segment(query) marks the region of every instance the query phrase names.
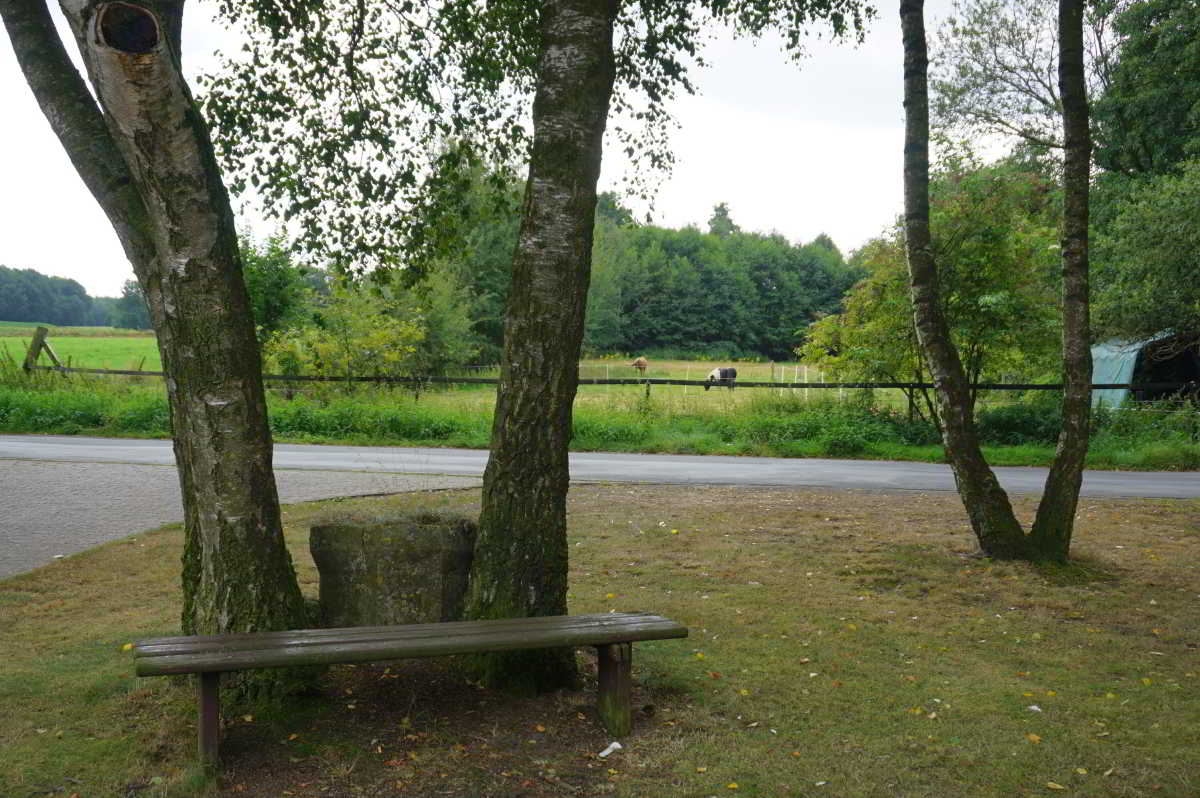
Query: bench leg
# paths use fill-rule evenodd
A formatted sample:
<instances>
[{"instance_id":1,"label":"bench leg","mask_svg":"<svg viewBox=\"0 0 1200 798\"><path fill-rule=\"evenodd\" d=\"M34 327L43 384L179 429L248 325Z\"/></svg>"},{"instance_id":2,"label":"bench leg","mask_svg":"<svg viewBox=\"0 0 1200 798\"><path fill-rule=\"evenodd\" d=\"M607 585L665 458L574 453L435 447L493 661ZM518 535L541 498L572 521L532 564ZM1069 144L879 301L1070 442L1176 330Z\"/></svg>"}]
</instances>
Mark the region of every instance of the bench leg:
<instances>
[{"instance_id":1,"label":"bench leg","mask_svg":"<svg viewBox=\"0 0 1200 798\"><path fill-rule=\"evenodd\" d=\"M598 660L598 713L606 730L615 737L623 737L631 732L631 675L632 643L615 643L597 646Z\"/></svg>"},{"instance_id":2,"label":"bench leg","mask_svg":"<svg viewBox=\"0 0 1200 798\"><path fill-rule=\"evenodd\" d=\"M199 674L198 691L198 705L199 709L198 728L199 757L203 768L210 772L215 771L218 765L220 733L219 692L220 672L203 672Z\"/></svg>"}]
</instances>

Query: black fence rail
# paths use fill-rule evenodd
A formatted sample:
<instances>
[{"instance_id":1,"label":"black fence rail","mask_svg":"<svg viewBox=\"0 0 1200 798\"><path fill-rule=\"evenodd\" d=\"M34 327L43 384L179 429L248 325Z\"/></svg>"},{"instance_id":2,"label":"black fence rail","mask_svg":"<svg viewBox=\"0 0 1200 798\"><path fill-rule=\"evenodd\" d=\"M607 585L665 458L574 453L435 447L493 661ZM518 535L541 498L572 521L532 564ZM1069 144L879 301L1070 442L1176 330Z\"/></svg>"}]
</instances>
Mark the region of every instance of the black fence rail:
<instances>
[{"instance_id":1,"label":"black fence rail","mask_svg":"<svg viewBox=\"0 0 1200 798\"><path fill-rule=\"evenodd\" d=\"M664 385L723 388L816 389L933 389L935 384L927 382L783 382L737 381L732 384L702 380L650 378L582 378L578 380L578 385L604 385L649 386ZM264 382L356 383L422 386L443 384L494 385L499 383L499 378L425 375L419 376L333 376L311 375L263 375ZM1200 391L1200 383L1192 382L1158 383L1097 383L1090 386L1091 390L1124 389L1139 391ZM165 373L158 371L101 369L60 366L32 366L28 370L119 376L162 377ZM1055 391L1064 389L1064 384L1022 383L978 383L970 386L977 390L1020 391Z\"/></svg>"}]
</instances>

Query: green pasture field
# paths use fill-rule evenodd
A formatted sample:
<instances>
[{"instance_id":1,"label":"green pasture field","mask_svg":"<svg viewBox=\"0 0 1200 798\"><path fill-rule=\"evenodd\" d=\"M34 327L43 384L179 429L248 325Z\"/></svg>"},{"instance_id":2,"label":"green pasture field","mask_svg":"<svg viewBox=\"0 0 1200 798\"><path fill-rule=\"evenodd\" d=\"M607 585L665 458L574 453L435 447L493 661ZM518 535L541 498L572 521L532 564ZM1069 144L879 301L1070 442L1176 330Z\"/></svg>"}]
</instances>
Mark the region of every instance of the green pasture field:
<instances>
[{"instance_id":1,"label":"green pasture field","mask_svg":"<svg viewBox=\"0 0 1200 798\"><path fill-rule=\"evenodd\" d=\"M356 796L479 798L706 798L713 796L868 798L1192 798L1200 794L1200 671L1195 630L1200 627L1200 503L1193 501L1082 499L1070 566L1043 567L978 558L956 494L600 484L573 486L568 499L569 612L650 611L683 622L690 638L639 643L633 649L635 723L620 752L599 758L611 741L594 720L595 658L579 651L584 687L531 698L473 687L446 658L330 668L312 693L279 704L226 708L221 782L207 787L196 771L195 688L188 679L135 678L128 642L179 630L181 532L178 525L136 535L0 582L0 703L0 795L15 796ZM315 597L319 582L308 548L308 529L318 518L363 516L398 507L477 516L478 488L337 501L284 508L285 534L304 594ZM1013 508L1026 524L1034 513L1034 499L1018 495Z\"/></svg>"},{"instance_id":2,"label":"green pasture field","mask_svg":"<svg viewBox=\"0 0 1200 798\"><path fill-rule=\"evenodd\" d=\"M91 335L87 334L63 335L57 330L51 330L47 340L62 363L71 367L156 371L161 369L161 362L155 339L152 335ZM28 335L8 336L8 328L0 329L0 347L18 362L23 362L31 340L32 330ZM40 361L40 365L52 365L44 353ZM108 328L76 328L80 330L104 330Z\"/></svg>"},{"instance_id":3,"label":"green pasture field","mask_svg":"<svg viewBox=\"0 0 1200 798\"><path fill-rule=\"evenodd\" d=\"M136 330L108 327L84 326L60 326L30 322L0 321L0 336L12 336L17 335L32 336L37 326L48 327L50 338L84 336L113 337L154 337L153 332L148 330Z\"/></svg>"}]
</instances>

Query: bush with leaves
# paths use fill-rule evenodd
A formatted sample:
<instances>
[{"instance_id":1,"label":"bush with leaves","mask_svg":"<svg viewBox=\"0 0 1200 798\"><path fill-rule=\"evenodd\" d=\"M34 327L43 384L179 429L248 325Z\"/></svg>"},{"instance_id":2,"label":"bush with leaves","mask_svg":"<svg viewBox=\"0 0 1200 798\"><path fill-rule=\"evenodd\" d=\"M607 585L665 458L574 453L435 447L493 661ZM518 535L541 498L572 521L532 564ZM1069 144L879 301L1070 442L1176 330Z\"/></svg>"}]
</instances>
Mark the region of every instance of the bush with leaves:
<instances>
[{"instance_id":1,"label":"bush with leaves","mask_svg":"<svg viewBox=\"0 0 1200 798\"><path fill-rule=\"evenodd\" d=\"M1016 165L1004 163L983 166L969 158L948 160L931 182L931 224L938 247L934 253L939 269L944 311L971 383L1017 375L1028 380L1054 370L1059 324L1056 294L1057 230L1053 220L1054 194L1052 184ZM865 268L869 274L849 292L840 314L824 317L809 327L806 344L796 351L806 362L821 366L835 379L895 382L925 382L927 376L916 343L902 229L897 228L871 241L853 255L850 264ZM936 422L935 404L928 391L906 389L915 411Z\"/></svg>"},{"instance_id":2,"label":"bush with leaves","mask_svg":"<svg viewBox=\"0 0 1200 798\"><path fill-rule=\"evenodd\" d=\"M392 298L389 291L372 283L343 280L335 285L326 304L317 311L317 323L310 326L293 328L273 337L263 348L268 373L347 377L402 377L414 374L415 355L424 337L421 319L414 311L409 297Z\"/></svg>"}]
</instances>

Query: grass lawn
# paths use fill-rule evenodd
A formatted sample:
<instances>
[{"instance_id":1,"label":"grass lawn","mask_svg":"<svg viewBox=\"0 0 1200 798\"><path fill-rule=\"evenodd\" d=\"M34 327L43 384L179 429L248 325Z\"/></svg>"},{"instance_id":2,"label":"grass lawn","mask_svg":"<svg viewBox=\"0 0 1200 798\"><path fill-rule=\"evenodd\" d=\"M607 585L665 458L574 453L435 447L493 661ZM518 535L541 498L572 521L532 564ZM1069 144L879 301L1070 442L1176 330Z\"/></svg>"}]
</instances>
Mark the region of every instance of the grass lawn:
<instances>
[{"instance_id":1,"label":"grass lawn","mask_svg":"<svg viewBox=\"0 0 1200 798\"><path fill-rule=\"evenodd\" d=\"M7 336L22 335L27 337L32 336L37 326L43 326L49 328L49 335L52 340L60 337L83 336L108 337L155 337L152 330L136 330L121 328L93 326L58 326L51 324L35 322L0 321L0 334Z\"/></svg>"},{"instance_id":2,"label":"grass lawn","mask_svg":"<svg viewBox=\"0 0 1200 798\"><path fill-rule=\"evenodd\" d=\"M161 362L155 338L151 335L90 335L86 334L64 335L52 330L48 340L59 360L65 365L82 368L104 368L108 369L157 371L161 369ZM5 350L18 363L23 363L32 335L32 330L22 335L10 335L8 329L0 329L0 350ZM42 353L39 364L48 366L53 364L46 355ZM87 330L102 330L107 328L79 328Z\"/></svg>"},{"instance_id":3,"label":"grass lawn","mask_svg":"<svg viewBox=\"0 0 1200 798\"><path fill-rule=\"evenodd\" d=\"M424 796L557 798L561 796L1170 796L1200 796L1200 501L1082 500L1073 566L1052 569L978 560L956 495L638 485L581 485L570 492L571 611L649 610L688 624L691 638L635 645L635 726L623 750L603 760L596 756L609 742L592 717L593 687L530 699L481 690L460 680L450 659L330 669L319 693L279 708L243 708L226 716L222 793L253 796ZM179 615L180 529L166 526L0 583L1 716L0 796L177 796L195 792L193 693L187 681L132 678L132 658L121 645L140 636L171 633ZM287 534L305 592L315 594L316 578L306 547L307 525L316 514L381 503L477 513L479 491L471 489L297 506L286 509ZM1027 521L1034 505L1018 496L1017 511ZM590 653L580 652L585 675L595 681Z\"/></svg>"}]
</instances>

